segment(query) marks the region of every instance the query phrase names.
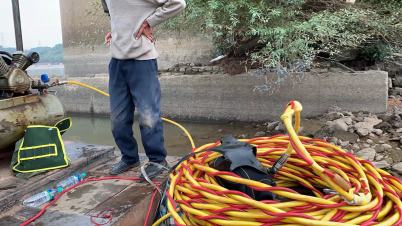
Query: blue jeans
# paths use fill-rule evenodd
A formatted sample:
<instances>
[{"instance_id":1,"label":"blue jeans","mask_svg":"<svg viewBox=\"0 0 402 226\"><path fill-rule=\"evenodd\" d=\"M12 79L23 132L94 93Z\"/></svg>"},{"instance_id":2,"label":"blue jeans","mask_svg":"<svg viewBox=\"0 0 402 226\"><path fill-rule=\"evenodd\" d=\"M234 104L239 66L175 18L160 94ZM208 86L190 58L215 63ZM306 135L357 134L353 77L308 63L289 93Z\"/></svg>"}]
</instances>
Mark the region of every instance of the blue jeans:
<instances>
[{"instance_id":1,"label":"blue jeans","mask_svg":"<svg viewBox=\"0 0 402 226\"><path fill-rule=\"evenodd\" d=\"M109 72L110 76L109 81L110 103L111 109L112 133L116 143L122 154L122 161L128 164L132 164L139 161L138 146L133 134L134 111L137 109L139 116L140 128L142 141L146 154L151 162L161 162L165 160L166 156L166 151L164 147L163 127L160 110L160 100L161 94L156 60L136 60L132 59L126 60L120 60L112 58L109 65Z\"/></svg>"}]
</instances>

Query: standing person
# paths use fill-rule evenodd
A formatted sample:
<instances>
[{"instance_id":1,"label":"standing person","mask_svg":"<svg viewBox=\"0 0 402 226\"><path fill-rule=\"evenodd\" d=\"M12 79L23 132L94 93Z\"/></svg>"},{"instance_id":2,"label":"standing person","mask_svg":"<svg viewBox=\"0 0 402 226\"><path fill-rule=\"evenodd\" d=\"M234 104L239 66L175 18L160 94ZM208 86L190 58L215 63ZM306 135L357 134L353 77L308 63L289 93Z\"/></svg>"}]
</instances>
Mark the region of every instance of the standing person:
<instances>
[{"instance_id":1,"label":"standing person","mask_svg":"<svg viewBox=\"0 0 402 226\"><path fill-rule=\"evenodd\" d=\"M112 167L110 174L118 175L132 168L140 165L137 142L133 136L134 109L138 109L142 142L147 156L150 162L158 163L163 166L167 166L166 157L166 151L164 147L163 128L160 110L160 99L161 93L158 77L157 60L158 54L155 47L155 41L152 30L155 26L176 15L184 9L186 5L185 0L101 0L105 10L110 16L111 26L111 32L106 35L105 40L110 47L112 58L109 65L109 84L112 130L115 141L122 154L121 160ZM150 164L144 169L149 179L157 176L163 168L154 164Z\"/></svg>"}]
</instances>

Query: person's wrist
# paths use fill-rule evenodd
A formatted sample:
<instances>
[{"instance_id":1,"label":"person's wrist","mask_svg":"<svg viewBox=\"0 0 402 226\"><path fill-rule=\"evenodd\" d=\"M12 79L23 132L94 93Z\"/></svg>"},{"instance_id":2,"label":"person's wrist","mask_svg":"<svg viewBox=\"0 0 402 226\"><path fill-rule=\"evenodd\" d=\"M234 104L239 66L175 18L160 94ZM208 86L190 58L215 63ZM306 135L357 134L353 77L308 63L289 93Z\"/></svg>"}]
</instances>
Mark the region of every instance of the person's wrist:
<instances>
[{"instance_id":1,"label":"person's wrist","mask_svg":"<svg viewBox=\"0 0 402 226\"><path fill-rule=\"evenodd\" d=\"M149 27L153 28L154 27L157 25L157 20L156 22L155 17L151 16L149 17L145 20L146 22L149 26Z\"/></svg>"},{"instance_id":2,"label":"person's wrist","mask_svg":"<svg viewBox=\"0 0 402 226\"><path fill-rule=\"evenodd\" d=\"M151 27L150 22L149 24L148 20L145 20L144 23L145 23L147 27Z\"/></svg>"}]
</instances>

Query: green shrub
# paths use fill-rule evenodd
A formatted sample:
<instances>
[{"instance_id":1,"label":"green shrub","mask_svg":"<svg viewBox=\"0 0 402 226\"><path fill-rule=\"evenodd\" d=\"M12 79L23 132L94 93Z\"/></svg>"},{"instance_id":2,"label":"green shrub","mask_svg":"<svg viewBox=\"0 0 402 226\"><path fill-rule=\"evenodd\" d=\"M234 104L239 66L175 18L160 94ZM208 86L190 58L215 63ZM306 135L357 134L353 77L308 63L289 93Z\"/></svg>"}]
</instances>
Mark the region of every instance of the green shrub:
<instances>
[{"instance_id":1,"label":"green shrub","mask_svg":"<svg viewBox=\"0 0 402 226\"><path fill-rule=\"evenodd\" d=\"M172 28L182 28L186 29L190 27L197 31L212 35L217 49L222 53L252 61L269 68L288 65L301 60L309 66L318 54L324 54L333 59L337 59L350 50L356 50L364 53L376 60L385 60L392 52L399 51L402 45L402 1L382 1L372 0L360 1L353 5L342 4L338 1L326 0L278 0L274 1L262 0L187 0L188 9L181 16L165 25Z\"/></svg>"}]
</instances>

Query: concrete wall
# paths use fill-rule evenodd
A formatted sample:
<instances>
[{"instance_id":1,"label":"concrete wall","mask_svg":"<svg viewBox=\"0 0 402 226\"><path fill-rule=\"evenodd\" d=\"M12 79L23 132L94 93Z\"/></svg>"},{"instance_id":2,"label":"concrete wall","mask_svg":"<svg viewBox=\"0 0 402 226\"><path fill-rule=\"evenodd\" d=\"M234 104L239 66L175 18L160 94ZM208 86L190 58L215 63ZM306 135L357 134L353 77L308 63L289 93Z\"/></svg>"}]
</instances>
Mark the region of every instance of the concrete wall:
<instances>
[{"instance_id":1,"label":"concrete wall","mask_svg":"<svg viewBox=\"0 0 402 226\"><path fill-rule=\"evenodd\" d=\"M245 74L236 76L222 75L162 76L160 80L162 89L162 110L164 115L172 118L193 119L228 120L253 121L278 120L286 104L291 100L300 100L304 107L303 112L304 117L316 116L325 113L329 107L335 105L349 111L366 111L377 113L386 111L388 94L388 76L386 72L380 71L367 71L353 74L343 72L319 74L307 73L303 81L296 83L289 81L285 82L278 90L271 95L265 92L255 92L254 87L265 82L265 77L256 77ZM76 87L66 86L58 89L58 93L67 111L79 113L92 113L109 114L109 109L108 99L85 89ZM76 78L80 81L91 84L103 90L107 90L108 77L94 77L92 78Z\"/></svg>"},{"instance_id":2,"label":"concrete wall","mask_svg":"<svg viewBox=\"0 0 402 226\"><path fill-rule=\"evenodd\" d=\"M63 36L65 72L67 76L84 76L102 73L106 73L109 59L109 50L104 44L104 36L110 29L109 20L99 6L100 0L59 0L61 9L62 29ZM160 54L159 63L160 69L166 69L178 63L207 63L212 57L212 43L210 38L193 31L167 31L160 27L156 29L157 45Z\"/></svg>"}]
</instances>

